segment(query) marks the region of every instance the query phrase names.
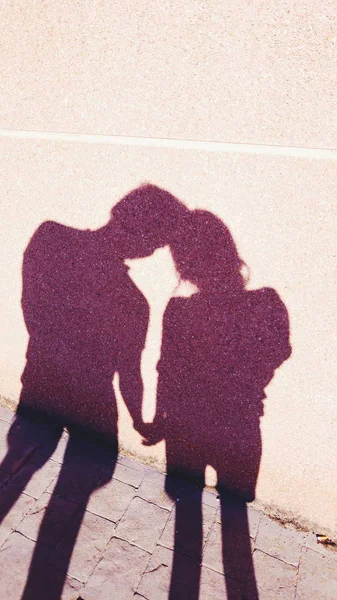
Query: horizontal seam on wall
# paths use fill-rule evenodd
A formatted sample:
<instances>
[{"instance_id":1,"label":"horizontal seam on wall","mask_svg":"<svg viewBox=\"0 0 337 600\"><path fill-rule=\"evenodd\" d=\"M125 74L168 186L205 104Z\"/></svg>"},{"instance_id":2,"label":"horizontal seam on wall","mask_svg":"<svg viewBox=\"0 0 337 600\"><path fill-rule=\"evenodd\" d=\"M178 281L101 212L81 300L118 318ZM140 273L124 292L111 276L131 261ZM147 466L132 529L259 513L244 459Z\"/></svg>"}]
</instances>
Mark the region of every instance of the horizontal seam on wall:
<instances>
[{"instance_id":1,"label":"horizontal seam on wall","mask_svg":"<svg viewBox=\"0 0 337 600\"><path fill-rule=\"evenodd\" d=\"M125 136L101 134L74 133L7 129L0 129L0 136L9 138L39 140L59 141L116 145L150 147L214 152L237 153L308 158L323 159L337 159L337 149L300 147L276 145L241 143L213 141L191 140L134 136Z\"/></svg>"}]
</instances>

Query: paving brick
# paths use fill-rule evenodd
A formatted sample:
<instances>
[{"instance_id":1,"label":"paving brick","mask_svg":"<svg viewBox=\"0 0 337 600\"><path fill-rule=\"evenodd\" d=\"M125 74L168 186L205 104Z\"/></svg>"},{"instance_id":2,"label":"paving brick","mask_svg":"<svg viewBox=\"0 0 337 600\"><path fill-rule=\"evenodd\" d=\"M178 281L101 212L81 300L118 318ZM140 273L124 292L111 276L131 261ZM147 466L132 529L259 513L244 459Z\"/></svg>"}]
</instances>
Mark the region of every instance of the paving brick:
<instances>
[{"instance_id":1,"label":"paving brick","mask_svg":"<svg viewBox=\"0 0 337 600\"><path fill-rule=\"evenodd\" d=\"M216 492L212 492L207 490L204 490L202 496L202 502L207 505L214 508L218 508L220 503L218 495Z\"/></svg>"},{"instance_id":2,"label":"paving brick","mask_svg":"<svg viewBox=\"0 0 337 600\"><path fill-rule=\"evenodd\" d=\"M8 422L0 420L0 439L6 439L10 426L10 425Z\"/></svg>"},{"instance_id":3,"label":"paving brick","mask_svg":"<svg viewBox=\"0 0 337 600\"><path fill-rule=\"evenodd\" d=\"M41 468L36 470L34 463L29 461L23 467L15 476L11 478L9 485L15 488L24 490L23 491L27 494L36 499L38 499L47 490L52 491L60 470L60 465L51 461L47 461Z\"/></svg>"},{"instance_id":4,"label":"paving brick","mask_svg":"<svg viewBox=\"0 0 337 600\"><path fill-rule=\"evenodd\" d=\"M129 544L124 540L113 538L106 548L103 557L94 570L81 594L84 600L110 600L114 599L123 600L131 600L134 596L143 572L148 562L150 556L147 552Z\"/></svg>"},{"instance_id":5,"label":"paving brick","mask_svg":"<svg viewBox=\"0 0 337 600\"><path fill-rule=\"evenodd\" d=\"M230 578L225 579L224 576L208 568L203 567L201 573L201 580L200 585L199 600L242 600L242 584Z\"/></svg>"},{"instance_id":6,"label":"paving brick","mask_svg":"<svg viewBox=\"0 0 337 600\"><path fill-rule=\"evenodd\" d=\"M68 442L68 436L66 437L62 437L59 441L55 450L51 456L51 460L52 460L60 464L62 464L64 459L64 457Z\"/></svg>"},{"instance_id":7,"label":"paving brick","mask_svg":"<svg viewBox=\"0 0 337 600\"><path fill-rule=\"evenodd\" d=\"M145 473L141 470L137 470L128 466L121 464L118 462L115 468L113 477L118 480L122 482L137 488L139 487L142 481Z\"/></svg>"},{"instance_id":8,"label":"paving brick","mask_svg":"<svg viewBox=\"0 0 337 600\"><path fill-rule=\"evenodd\" d=\"M63 464L65 468L70 469L77 474L77 478L82 473L90 473L90 478L95 474L106 472L103 478L111 477L117 456L116 451L112 446L101 444L96 440L83 434L81 437L77 432L69 436L64 430L51 456L51 460Z\"/></svg>"},{"instance_id":9,"label":"paving brick","mask_svg":"<svg viewBox=\"0 0 337 600\"><path fill-rule=\"evenodd\" d=\"M249 535L251 538L255 539L257 534L262 513L256 509L253 508L248 505L246 507L246 514L243 512L242 505L238 505L234 503L227 505L225 510L222 514L221 508L218 509L216 517L217 522L221 523L225 526ZM247 522L248 524L248 531L247 528Z\"/></svg>"},{"instance_id":10,"label":"paving brick","mask_svg":"<svg viewBox=\"0 0 337 600\"><path fill-rule=\"evenodd\" d=\"M87 512L86 512L77 538L75 537L73 524L74 520L69 525L66 533L64 537L58 545L55 551L51 552L50 559L51 563L57 568L62 571L64 570L64 558L72 547L75 539L75 544L71 558L69 567L67 570L69 576L85 583L99 560L103 551L114 533L114 524L102 518Z\"/></svg>"},{"instance_id":11,"label":"paving brick","mask_svg":"<svg viewBox=\"0 0 337 600\"><path fill-rule=\"evenodd\" d=\"M117 536L149 552L153 551L169 517L168 511L153 504L145 501L139 497L135 497L131 502L128 508L116 529L116 536Z\"/></svg>"},{"instance_id":12,"label":"paving brick","mask_svg":"<svg viewBox=\"0 0 337 600\"><path fill-rule=\"evenodd\" d=\"M0 490L0 518L1 522L0 533L0 548L11 534L13 530L18 528L21 521L30 510L34 503L34 499L24 494L18 497L14 489L7 486Z\"/></svg>"},{"instance_id":13,"label":"paving brick","mask_svg":"<svg viewBox=\"0 0 337 600\"><path fill-rule=\"evenodd\" d=\"M25 600L78 600L82 591L84 584L68 576L64 573L59 572L54 568L44 562L39 574L29 586L26 592ZM61 596L58 590L63 586Z\"/></svg>"},{"instance_id":14,"label":"paving brick","mask_svg":"<svg viewBox=\"0 0 337 600\"><path fill-rule=\"evenodd\" d=\"M30 539L36 541L39 535L39 543L42 542L48 545L56 545L60 538L66 526L77 509L76 505L61 498L53 497L49 493L44 493L34 504L16 529ZM42 520L46 513L46 509L50 503L52 498L52 503L49 507L47 520L45 521L44 534L43 539L39 534L39 530Z\"/></svg>"},{"instance_id":15,"label":"paving brick","mask_svg":"<svg viewBox=\"0 0 337 600\"><path fill-rule=\"evenodd\" d=\"M170 588L172 568L174 553L172 550L159 546L157 546L153 554L140 583L137 593L149 600L162 600L168 597ZM197 579L196 575L199 571L200 567L196 561L189 557L184 555L179 555L179 573L175 582L175 592L174 596L177 600L190 598L194 600L196 597L194 593Z\"/></svg>"},{"instance_id":16,"label":"paving brick","mask_svg":"<svg viewBox=\"0 0 337 600\"><path fill-rule=\"evenodd\" d=\"M37 446L33 441L29 444L25 444L20 441L20 439L13 439L10 449L6 440L2 439L0 442L0 472L5 473L8 475L13 475L19 471L22 466L32 455Z\"/></svg>"},{"instance_id":17,"label":"paving brick","mask_svg":"<svg viewBox=\"0 0 337 600\"><path fill-rule=\"evenodd\" d=\"M253 561L254 569L248 577L244 590L243 598L249 600L293 600L295 592L297 572L296 568L282 561L268 555L256 549L253 554ZM306 600L315 599L310 594ZM255 594L257 585L258 595ZM256 583L255 587L254 579Z\"/></svg>"},{"instance_id":18,"label":"paving brick","mask_svg":"<svg viewBox=\"0 0 337 600\"><path fill-rule=\"evenodd\" d=\"M1 550L0 579L0 597L7 600L17 600L20 598L26 582L26 579L34 548L34 543L15 531L8 539L3 546Z\"/></svg>"},{"instance_id":19,"label":"paving brick","mask_svg":"<svg viewBox=\"0 0 337 600\"><path fill-rule=\"evenodd\" d=\"M68 467L64 462L60 471L60 465L54 461L49 461L59 473L59 480L54 479L47 488L47 492L54 493L66 500L79 504L87 501L88 496L94 493L93 490L100 489L104 482L102 471L92 465L87 463L84 458L82 463L78 465L70 463Z\"/></svg>"},{"instance_id":20,"label":"paving brick","mask_svg":"<svg viewBox=\"0 0 337 600\"><path fill-rule=\"evenodd\" d=\"M2 406L0 406L0 419L3 421L10 423L12 420L14 416L14 412L9 409Z\"/></svg>"},{"instance_id":21,"label":"paving brick","mask_svg":"<svg viewBox=\"0 0 337 600\"><path fill-rule=\"evenodd\" d=\"M196 561L189 557L184 555L179 555L179 571L172 586L172 596L178 600L192 599L207 600L241 600L242 585L234 580L228 579L226 586L226 582L224 576L205 567L200 567ZM171 585L171 580L173 560L174 554L172 550L163 547L157 546L147 567L138 589L135 598L150 600L161 600L168 598ZM198 596L198 572L200 575L200 590ZM227 584L228 585L229 594L227 595Z\"/></svg>"},{"instance_id":22,"label":"paving brick","mask_svg":"<svg viewBox=\"0 0 337 600\"><path fill-rule=\"evenodd\" d=\"M305 541L305 535L297 532L292 528L286 528L262 514L255 543L256 548L268 554L295 566L299 565L298 564L301 548Z\"/></svg>"},{"instance_id":23,"label":"paving brick","mask_svg":"<svg viewBox=\"0 0 337 600\"><path fill-rule=\"evenodd\" d=\"M176 517L176 508L174 507L171 513L164 530L160 538L158 543L163 546L181 552L190 556L195 556L196 552L194 546L194 540L193 531L195 528L195 523L193 520L189 523L184 536L179 536L179 544L175 549L174 545L175 541ZM216 509L206 504L202 504L203 530L203 540L207 539L215 517ZM189 528L191 529L189 534Z\"/></svg>"},{"instance_id":24,"label":"paving brick","mask_svg":"<svg viewBox=\"0 0 337 600\"><path fill-rule=\"evenodd\" d=\"M166 478L164 474L151 470L146 473L142 482L137 492L138 496L163 508L171 509L174 503L173 499L169 497L165 490L165 482Z\"/></svg>"},{"instance_id":25,"label":"paving brick","mask_svg":"<svg viewBox=\"0 0 337 600\"><path fill-rule=\"evenodd\" d=\"M253 541L250 537L230 528L224 527L216 522L213 526L205 546L203 557L203 564L220 573L226 573L226 575L238 581L245 581L248 573L252 566ZM224 550L224 557L222 554L222 545Z\"/></svg>"},{"instance_id":26,"label":"paving brick","mask_svg":"<svg viewBox=\"0 0 337 600\"><path fill-rule=\"evenodd\" d=\"M92 513L103 517L115 523L121 519L135 494L135 489L131 486L116 480L112 480L111 482L95 491L90 497L87 510Z\"/></svg>"},{"instance_id":27,"label":"paving brick","mask_svg":"<svg viewBox=\"0 0 337 600\"><path fill-rule=\"evenodd\" d=\"M3 464L4 460L8 453L8 445L5 439L0 439L0 472L2 471L9 472L8 471L8 466L5 471L5 465Z\"/></svg>"},{"instance_id":28,"label":"paving brick","mask_svg":"<svg viewBox=\"0 0 337 600\"><path fill-rule=\"evenodd\" d=\"M323 555L308 548L304 548L301 555L299 569L299 573L297 589L296 600L307 600L312 598L316 600L336 600L337 596L337 555L331 552L331 556Z\"/></svg>"},{"instance_id":29,"label":"paving brick","mask_svg":"<svg viewBox=\"0 0 337 600\"><path fill-rule=\"evenodd\" d=\"M62 593L61 600L77 600L81 598L81 592L83 588L83 584L80 582L67 576L66 577L64 587ZM39 596L35 593L31 600L36 600ZM45 592L43 598L48 598L48 596ZM40 596L41 598L41 593Z\"/></svg>"},{"instance_id":30,"label":"paving brick","mask_svg":"<svg viewBox=\"0 0 337 600\"><path fill-rule=\"evenodd\" d=\"M118 457L117 462L122 465L134 470L136 470L144 474L150 469L143 464L139 462L128 457L124 456L120 454Z\"/></svg>"},{"instance_id":31,"label":"paving brick","mask_svg":"<svg viewBox=\"0 0 337 600\"><path fill-rule=\"evenodd\" d=\"M332 547L328 544L323 544L318 542L316 534L312 533L305 533L305 547L309 548L314 551L324 555L331 558L335 556L337 559L337 550L336 546Z\"/></svg>"}]
</instances>

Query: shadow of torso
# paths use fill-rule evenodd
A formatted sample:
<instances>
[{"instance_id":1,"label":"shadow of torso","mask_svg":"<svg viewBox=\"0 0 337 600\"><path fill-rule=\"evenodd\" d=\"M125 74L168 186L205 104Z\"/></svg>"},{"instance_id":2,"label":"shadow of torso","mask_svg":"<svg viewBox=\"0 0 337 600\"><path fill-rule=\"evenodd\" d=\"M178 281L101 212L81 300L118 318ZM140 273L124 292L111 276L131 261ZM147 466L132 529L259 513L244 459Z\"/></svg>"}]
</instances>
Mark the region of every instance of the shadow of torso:
<instances>
[{"instance_id":1,"label":"shadow of torso","mask_svg":"<svg viewBox=\"0 0 337 600\"><path fill-rule=\"evenodd\" d=\"M203 480L206 465L212 465L217 472L218 486L231 489L239 493L248 500L253 500L262 450L259 422L263 412L264 389L273 377L274 372L290 354L288 317L286 309L275 291L269 288L244 292L234 297L228 297L220 292L212 296L198 293L188 298L174 298L168 305L164 319L162 353L158 369L159 373L157 409L166 442L168 472L181 471L198 477Z\"/></svg>"},{"instance_id":2,"label":"shadow of torso","mask_svg":"<svg viewBox=\"0 0 337 600\"><path fill-rule=\"evenodd\" d=\"M106 234L98 235L97 231L82 231L51 222L45 222L37 231L26 249L23 266L23 291L22 304L25 321L29 334L26 366L22 378L23 387L20 405L42 411L62 421L63 425L74 423L109 436L117 436L117 409L112 387L112 379L118 367L120 356L140 354L144 345L148 321L148 306L145 299L128 276L127 269Z\"/></svg>"}]
</instances>

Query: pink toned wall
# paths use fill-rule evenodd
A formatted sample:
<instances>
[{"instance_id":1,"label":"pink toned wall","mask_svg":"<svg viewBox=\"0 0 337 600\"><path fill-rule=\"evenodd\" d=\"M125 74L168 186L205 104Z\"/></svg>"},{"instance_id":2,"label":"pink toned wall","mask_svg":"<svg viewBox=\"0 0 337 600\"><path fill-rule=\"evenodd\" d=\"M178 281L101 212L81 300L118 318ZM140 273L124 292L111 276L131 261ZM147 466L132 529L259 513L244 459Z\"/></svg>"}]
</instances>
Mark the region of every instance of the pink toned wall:
<instances>
[{"instance_id":1,"label":"pink toned wall","mask_svg":"<svg viewBox=\"0 0 337 600\"><path fill-rule=\"evenodd\" d=\"M336 181L337 177L336 58L337 7L332 0L301 0L297 3L232 0L165 2L86 0L71 3L10 0L2 7L2 80L0 105L1 239L1 401L14 407L18 400L28 338L20 306L22 255L33 233L44 220L53 220L78 228L95 228L107 222L110 208L126 192L145 180L166 188L192 208L204 208L217 214L230 228L240 253L251 269L250 288L273 286L285 304L290 317L292 357L282 365L268 387L262 421L263 453L257 489L257 501L287 518L337 537L336 499L337 495L336 284ZM155 367L159 356L162 313L176 283L176 273L167 247L148 259L131 263L131 275L150 301L152 320L142 364L145 386L144 415L152 416L155 388ZM126 408L119 394L120 431L122 448L164 469L164 443L146 449L134 431Z\"/></svg>"}]
</instances>

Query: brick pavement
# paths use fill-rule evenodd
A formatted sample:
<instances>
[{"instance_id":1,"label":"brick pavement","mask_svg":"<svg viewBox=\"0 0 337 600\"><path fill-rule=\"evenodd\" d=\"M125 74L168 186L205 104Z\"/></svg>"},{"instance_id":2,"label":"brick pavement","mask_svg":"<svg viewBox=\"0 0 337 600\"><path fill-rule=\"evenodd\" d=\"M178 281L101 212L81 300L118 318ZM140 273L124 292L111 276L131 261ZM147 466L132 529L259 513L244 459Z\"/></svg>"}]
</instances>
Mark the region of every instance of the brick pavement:
<instances>
[{"instance_id":1,"label":"brick pavement","mask_svg":"<svg viewBox=\"0 0 337 600\"><path fill-rule=\"evenodd\" d=\"M178 479L169 481L170 497L165 490L165 475L123 456L116 457L110 448L99 448L96 443L76 439L70 443L66 433L54 432L45 424L34 424L21 418L13 419L12 413L0 406L0 443L1 455L0 476L0 553L0 598L8 600L166 600L221 600L337 600L337 553L317 543L314 534L298 532L292 527L284 527L252 506L247 509L232 497L224 498L222 512L219 497L208 491L201 492L192 483Z\"/></svg>"}]
</instances>

